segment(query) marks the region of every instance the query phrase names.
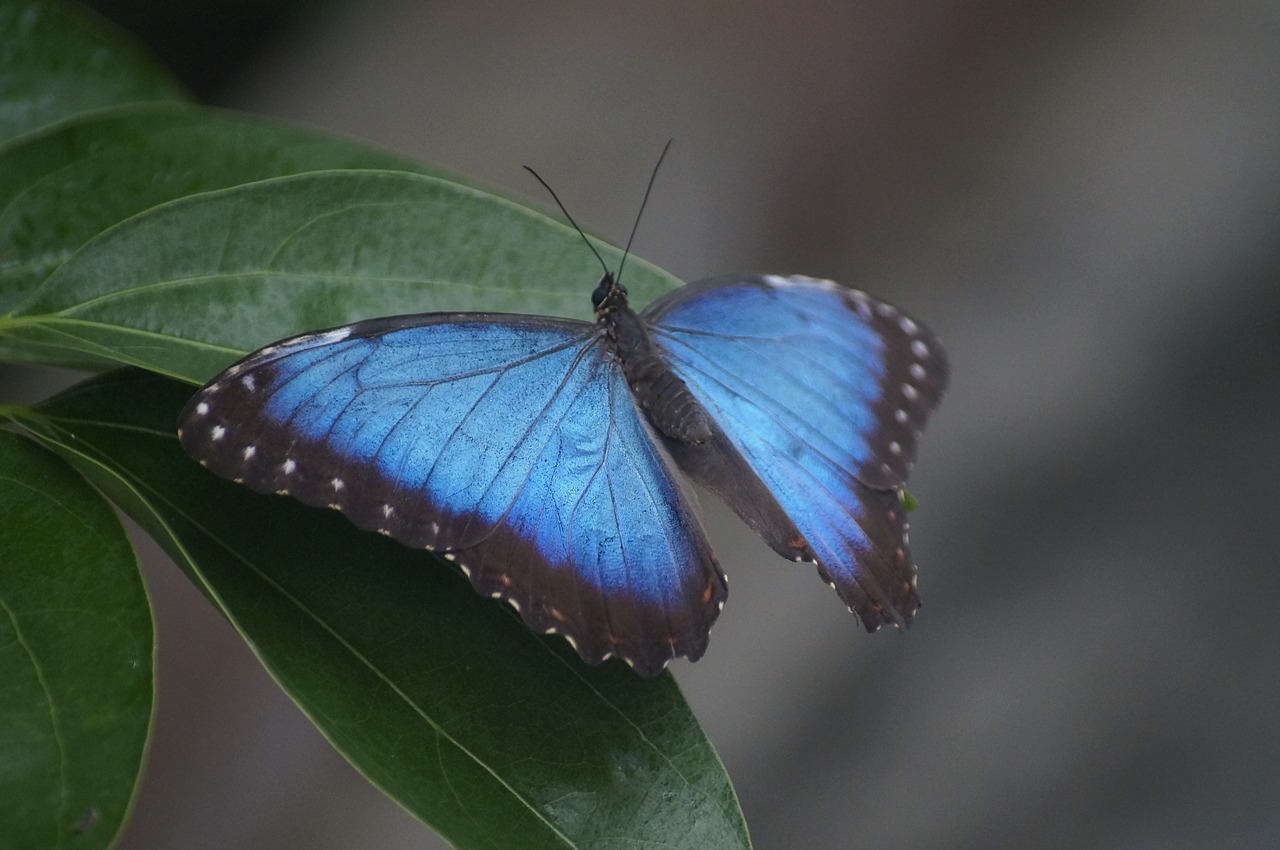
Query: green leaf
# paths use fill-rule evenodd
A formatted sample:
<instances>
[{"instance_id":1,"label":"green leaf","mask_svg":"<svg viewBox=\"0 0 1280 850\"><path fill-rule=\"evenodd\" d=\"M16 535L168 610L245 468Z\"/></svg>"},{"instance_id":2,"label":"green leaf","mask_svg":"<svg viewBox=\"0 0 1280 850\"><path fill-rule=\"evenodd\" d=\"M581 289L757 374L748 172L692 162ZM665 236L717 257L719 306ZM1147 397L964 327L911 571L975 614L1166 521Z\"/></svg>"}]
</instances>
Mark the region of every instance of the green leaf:
<instances>
[{"instance_id":1,"label":"green leaf","mask_svg":"<svg viewBox=\"0 0 1280 850\"><path fill-rule=\"evenodd\" d=\"M47 0L3 0L0 4L0 143L80 113L110 106L144 101L185 99L185 93L154 60L117 29L67 3Z\"/></svg>"},{"instance_id":2,"label":"green leaf","mask_svg":"<svg viewBox=\"0 0 1280 850\"><path fill-rule=\"evenodd\" d=\"M176 104L144 104L99 111L28 136L0 149L0 314L8 312L85 242L117 223L162 203L201 192L279 176L324 169L375 168L426 171L422 166L377 149L300 128L221 111Z\"/></svg>"},{"instance_id":3,"label":"green leaf","mask_svg":"<svg viewBox=\"0 0 1280 850\"><path fill-rule=\"evenodd\" d=\"M0 844L12 849L107 848L121 827L139 775L153 704L153 628L150 609L132 548L110 505L58 457L7 430L0 433L0 648Z\"/></svg>"},{"instance_id":4,"label":"green leaf","mask_svg":"<svg viewBox=\"0 0 1280 850\"><path fill-rule=\"evenodd\" d=\"M241 354L286 336L378 316L445 310L508 311L591 317L589 294L602 270L574 230L524 206L441 178L389 171L335 171L308 173L203 193L161 206L133 218L94 239L56 271L0 325L0 337L27 359L66 364L112 362L137 366L202 383ZM626 282L637 305L678 285L676 279L637 259L628 260ZM600 253L616 268L621 253L604 245Z\"/></svg>"},{"instance_id":5,"label":"green leaf","mask_svg":"<svg viewBox=\"0 0 1280 850\"><path fill-rule=\"evenodd\" d=\"M584 667L561 638L533 636L507 606L478 597L447 562L357 530L334 512L310 509L282 497L260 496L210 475L183 455L174 434L174 420L190 389L157 376L126 370L91 380L44 404L29 425L153 534L244 636L269 670L336 746L377 785L459 848L623 848L662 847L741 848L749 845L738 804L721 765L669 674L645 681L616 661L599 668Z\"/></svg>"}]
</instances>

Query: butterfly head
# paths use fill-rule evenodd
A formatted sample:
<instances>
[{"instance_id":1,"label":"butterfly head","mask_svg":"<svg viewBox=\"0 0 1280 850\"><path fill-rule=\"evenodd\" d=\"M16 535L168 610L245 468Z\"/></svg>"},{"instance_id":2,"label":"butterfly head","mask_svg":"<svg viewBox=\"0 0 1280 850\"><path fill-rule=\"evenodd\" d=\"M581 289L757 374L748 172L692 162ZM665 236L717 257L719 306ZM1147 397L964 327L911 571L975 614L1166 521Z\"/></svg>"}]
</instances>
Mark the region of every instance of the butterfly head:
<instances>
[{"instance_id":1,"label":"butterfly head","mask_svg":"<svg viewBox=\"0 0 1280 850\"><path fill-rule=\"evenodd\" d=\"M611 272L606 272L593 292L592 301L597 319L602 318L617 309L628 306L627 289L617 280Z\"/></svg>"}]
</instances>

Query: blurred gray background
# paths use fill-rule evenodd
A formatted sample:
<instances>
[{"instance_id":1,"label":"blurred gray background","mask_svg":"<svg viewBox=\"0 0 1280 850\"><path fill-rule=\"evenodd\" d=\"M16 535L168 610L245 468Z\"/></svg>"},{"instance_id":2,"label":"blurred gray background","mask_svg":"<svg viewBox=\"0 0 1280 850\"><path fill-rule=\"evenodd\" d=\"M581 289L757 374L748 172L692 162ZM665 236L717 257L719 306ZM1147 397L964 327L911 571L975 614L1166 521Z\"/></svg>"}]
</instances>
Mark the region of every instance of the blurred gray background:
<instances>
[{"instance_id":1,"label":"blurred gray background","mask_svg":"<svg viewBox=\"0 0 1280 850\"><path fill-rule=\"evenodd\" d=\"M299 121L382 145L550 206L520 165L538 167L584 225L624 242L662 143L676 139L641 226L635 251L687 280L738 270L834 277L898 304L940 332L953 362L953 386L926 435L911 490L922 500L911 529L925 607L908 633L867 636L810 569L779 560L712 499L703 499L733 593L703 661L674 671L734 779L757 848L1185 848L1280 846L1280 673L1277 476L1280 471L1280 5L1268 1L1066 2L621 3L379 2L165 5L123 2L96 5L146 36L208 102ZM160 626L158 728L124 848L434 848L444 844L365 784L278 691L233 633L161 555L147 563Z\"/></svg>"}]
</instances>

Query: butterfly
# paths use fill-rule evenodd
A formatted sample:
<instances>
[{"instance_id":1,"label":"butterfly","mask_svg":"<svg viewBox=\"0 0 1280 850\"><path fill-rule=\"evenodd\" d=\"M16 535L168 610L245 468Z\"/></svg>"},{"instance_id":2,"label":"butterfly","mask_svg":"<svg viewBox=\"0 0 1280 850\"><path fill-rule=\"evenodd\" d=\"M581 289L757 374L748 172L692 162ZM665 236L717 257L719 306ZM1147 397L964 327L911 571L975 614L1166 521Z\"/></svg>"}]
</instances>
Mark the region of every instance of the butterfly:
<instances>
[{"instance_id":1,"label":"butterfly","mask_svg":"<svg viewBox=\"0 0 1280 850\"><path fill-rule=\"evenodd\" d=\"M217 376L192 398L180 416L180 440L186 451L213 472L261 492L287 494L305 503L338 509L359 527L441 555L458 566L479 593L508 601L533 632L563 635L588 665L618 656L644 676L657 675L675 657L700 658L726 597L726 578L707 540L691 481L720 496L785 559L812 564L868 629L908 623L919 605L904 508L904 486L923 426L948 382L948 363L936 336L895 308L833 282L797 276L737 275L708 279L674 290L637 313L628 304L626 289L607 271L592 294L596 322L502 314L434 313L375 319L286 339L252 353Z\"/></svg>"}]
</instances>

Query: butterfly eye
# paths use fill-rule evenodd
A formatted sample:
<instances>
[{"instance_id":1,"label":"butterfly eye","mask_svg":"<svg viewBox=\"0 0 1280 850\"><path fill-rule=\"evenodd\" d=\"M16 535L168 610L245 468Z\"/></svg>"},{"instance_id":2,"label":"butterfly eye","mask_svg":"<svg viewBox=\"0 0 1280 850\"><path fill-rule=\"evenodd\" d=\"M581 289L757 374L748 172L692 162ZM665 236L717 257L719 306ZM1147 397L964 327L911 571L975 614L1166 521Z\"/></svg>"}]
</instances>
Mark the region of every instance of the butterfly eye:
<instances>
[{"instance_id":1,"label":"butterfly eye","mask_svg":"<svg viewBox=\"0 0 1280 850\"><path fill-rule=\"evenodd\" d=\"M615 291L624 298L627 294L626 288L620 283L616 281L611 273L606 273L596 288L593 292L592 297L593 308L599 310L603 304Z\"/></svg>"}]
</instances>

